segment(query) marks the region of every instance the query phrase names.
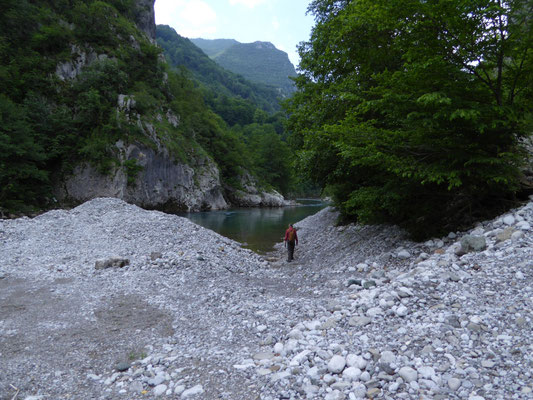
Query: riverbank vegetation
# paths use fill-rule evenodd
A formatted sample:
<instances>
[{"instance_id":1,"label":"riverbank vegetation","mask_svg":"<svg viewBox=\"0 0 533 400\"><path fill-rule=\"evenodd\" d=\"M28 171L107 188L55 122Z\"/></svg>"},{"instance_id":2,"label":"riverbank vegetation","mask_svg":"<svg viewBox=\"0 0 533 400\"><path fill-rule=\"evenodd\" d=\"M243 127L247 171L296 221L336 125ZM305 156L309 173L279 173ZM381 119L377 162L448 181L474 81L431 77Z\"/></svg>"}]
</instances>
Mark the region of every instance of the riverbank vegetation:
<instances>
[{"instance_id":1,"label":"riverbank vegetation","mask_svg":"<svg viewBox=\"0 0 533 400\"><path fill-rule=\"evenodd\" d=\"M520 189L525 153L520 140L532 134L533 86L533 24L531 2L519 0L502 1L474 0L463 2L423 2L407 0L370 0L350 1L314 0L309 8L316 21L310 39L299 47L301 59L300 73L296 81L298 90L288 106L293 141L298 145L300 169L314 181L329 190L345 218L368 222L400 223L417 237L446 232L508 207Z\"/></svg>"}]
</instances>

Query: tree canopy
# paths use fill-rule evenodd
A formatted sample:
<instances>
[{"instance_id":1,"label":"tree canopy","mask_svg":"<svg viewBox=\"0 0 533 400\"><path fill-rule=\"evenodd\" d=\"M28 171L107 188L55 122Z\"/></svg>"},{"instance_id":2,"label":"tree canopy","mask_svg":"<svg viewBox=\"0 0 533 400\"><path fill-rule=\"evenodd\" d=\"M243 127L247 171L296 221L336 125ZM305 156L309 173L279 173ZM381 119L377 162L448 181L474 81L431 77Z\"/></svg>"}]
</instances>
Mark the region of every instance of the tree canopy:
<instances>
[{"instance_id":1,"label":"tree canopy","mask_svg":"<svg viewBox=\"0 0 533 400\"><path fill-rule=\"evenodd\" d=\"M470 0L466 1L374 0L315 0L308 6L316 21L309 41L300 45L300 73L296 81L298 91L288 104L293 141L300 147L299 160L301 168L316 182L329 189L344 216L366 222L393 222L406 227L418 237L450 230L508 206L519 188L520 167L524 157L519 140L532 132L533 82L533 4L526 0Z\"/></svg>"}]
</instances>

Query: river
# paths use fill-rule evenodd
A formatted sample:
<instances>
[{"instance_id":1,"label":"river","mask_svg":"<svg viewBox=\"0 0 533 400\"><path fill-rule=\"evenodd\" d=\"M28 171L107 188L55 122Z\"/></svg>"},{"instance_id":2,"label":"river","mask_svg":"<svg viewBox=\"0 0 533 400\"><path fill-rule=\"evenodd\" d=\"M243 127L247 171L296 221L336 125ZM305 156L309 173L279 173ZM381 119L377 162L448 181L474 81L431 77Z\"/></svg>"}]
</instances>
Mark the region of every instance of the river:
<instances>
[{"instance_id":1,"label":"river","mask_svg":"<svg viewBox=\"0 0 533 400\"><path fill-rule=\"evenodd\" d=\"M314 214L328 205L320 200L302 199L297 199L299 205L276 208L243 208L215 211L184 213L179 215L189 219L195 223L241 243L246 247L263 254L272 250L275 243L282 242L285 231L289 223L294 223Z\"/></svg>"}]
</instances>

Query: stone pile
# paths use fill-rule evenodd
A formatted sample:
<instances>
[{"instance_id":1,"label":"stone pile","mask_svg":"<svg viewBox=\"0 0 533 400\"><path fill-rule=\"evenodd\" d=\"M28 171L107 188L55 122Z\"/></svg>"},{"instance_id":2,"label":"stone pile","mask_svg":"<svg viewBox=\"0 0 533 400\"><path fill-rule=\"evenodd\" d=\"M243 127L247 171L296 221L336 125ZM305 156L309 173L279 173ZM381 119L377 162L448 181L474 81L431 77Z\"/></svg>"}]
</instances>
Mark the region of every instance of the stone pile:
<instances>
[{"instance_id":1,"label":"stone pile","mask_svg":"<svg viewBox=\"0 0 533 400\"><path fill-rule=\"evenodd\" d=\"M51 284L68 278L70 284L52 288L56 295L80 300L79 317L100 323L102 312L116 306L118 300L143 297L121 311L142 306L161 317L156 324L130 319L127 326L115 326L121 319L114 314L110 328L132 331L125 343L142 347L126 359L118 357L123 343L111 335L99 339L114 345L89 366L83 354L49 356L38 344L34 348L33 368L40 372L27 386L23 395L53 398L76 392L75 398L136 399L154 398L171 399L367 399L532 399L533 379L532 309L533 303L533 202L464 233L458 232L422 243L410 242L399 228L380 226L335 226L336 214L329 208L296 224L300 240L295 263L285 264L282 246L266 260L231 241L175 216L145 211L113 199L97 199L70 211L55 211L32 220L0 221L0 285L19 280ZM31 365L13 355L13 361L3 361L0 386L20 385ZM0 323L0 359L10 351L10 335L20 334L22 322L11 316ZM95 270L95 262L116 258L129 260L129 265ZM63 361L67 355L84 366L65 372ZM80 321L61 320L66 330ZM45 330L51 324L30 321ZM22 327L31 335L33 327L29 324ZM162 321L168 320L168 329L161 330Z\"/></svg>"},{"instance_id":2,"label":"stone pile","mask_svg":"<svg viewBox=\"0 0 533 400\"><path fill-rule=\"evenodd\" d=\"M467 235L452 233L446 238L429 241L420 245L406 243L385 261L382 254L347 270L365 272L347 280L347 288L338 289L337 306L314 313L301 320L273 346L264 350L268 355L254 360L253 368L264 383L263 399L294 398L354 399L369 398L404 399L511 399L532 398L533 380L532 308L533 304L533 254L531 228L533 217L533 202L510 214L478 226ZM324 259L324 246L331 255L332 242L347 243L335 236L330 227L328 240L307 239L315 244L316 259ZM342 273L348 263L342 258L327 273ZM317 226L311 219L300 224L302 233ZM336 257L350 258L355 255L334 251ZM410 260L407 265L398 260Z\"/></svg>"}]
</instances>

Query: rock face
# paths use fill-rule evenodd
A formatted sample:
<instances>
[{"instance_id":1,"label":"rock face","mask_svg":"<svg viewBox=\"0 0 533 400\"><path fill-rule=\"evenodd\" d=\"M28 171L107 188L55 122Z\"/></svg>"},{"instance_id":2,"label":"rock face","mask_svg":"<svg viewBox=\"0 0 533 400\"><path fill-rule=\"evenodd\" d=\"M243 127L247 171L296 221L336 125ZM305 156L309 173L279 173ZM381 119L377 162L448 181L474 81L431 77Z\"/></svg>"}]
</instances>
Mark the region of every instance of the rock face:
<instances>
[{"instance_id":1,"label":"rock face","mask_svg":"<svg viewBox=\"0 0 533 400\"><path fill-rule=\"evenodd\" d=\"M154 6L155 0L136 0L135 15L135 20L137 25L142 31L146 33L149 38L155 41L156 36L156 32L155 15Z\"/></svg>"},{"instance_id":2,"label":"rock face","mask_svg":"<svg viewBox=\"0 0 533 400\"><path fill-rule=\"evenodd\" d=\"M129 124L135 124L143 133L147 140L142 143L118 141L112 151L119 164L107 174L100 173L94 165L81 162L76 165L69 176L56 176L56 183L54 189L55 196L61 204L77 204L99 197L115 197L146 208L155 208L170 212L207 210L228 208L229 204L224 196L229 193L230 202L237 206L281 206L286 204L283 198L278 192L263 193L258 190L256 180L247 174L243 179L242 191L222 187L220 180L218 167L210 158L203 155L188 155L186 161L180 162L175 160L165 144L165 129L177 129L180 123L180 116L176 115L168 108L163 107L151 115L144 115L135 109L136 101L133 94L119 94L116 107L117 115L122 115ZM69 60L58 63L54 74L63 82L76 81L86 68L97 62L117 63L114 57L92 47L87 44L71 44ZM155 43L156 29L154 7L155 0L136 0L134 4L134 17L136 25ZM140 51L138 40L132 36L124 39L124 44ZM160 121L166 128L155 128Z\"/></svg>"},{"instance_id":3,"label":"rock face","mask_svg":"<svg viewBox=\"0 0 533 400\"><path fill-rule=\"evenodd\" d=\"M268 192L258 189L258 183L250 174L246 173L240 177L240 183L242 190L228 187L226 189L226 193L229 200L233 205L240 207L278 207L288 205L287 202L281 194L274 190Z\"/></svg>"},{"instance_id":4,"label":"rock face","mask_svg":"<svg viewBox=\"0 0 533 400\"><path fill-rule=\"evenodd\" d=\"M121 152L125 161L135 159L137 164L142 168L138 173L134 183L129 184L127 171L123 167L116 168L110 174L104 175L88 164L82 164L76 167L73 174L56 187L56 196L60 202L80 203L98 197L115 197L146 208L153 208L165 210L170 212L181 211L193 211L228 208L228 205L223 196L217 166L208 158L199 158L191 165L175 162L169 155L166 149L156 151L143 145L133 144L126 146L121 142L117 142L116 146Z\"/></svg>"}]
</instances>

